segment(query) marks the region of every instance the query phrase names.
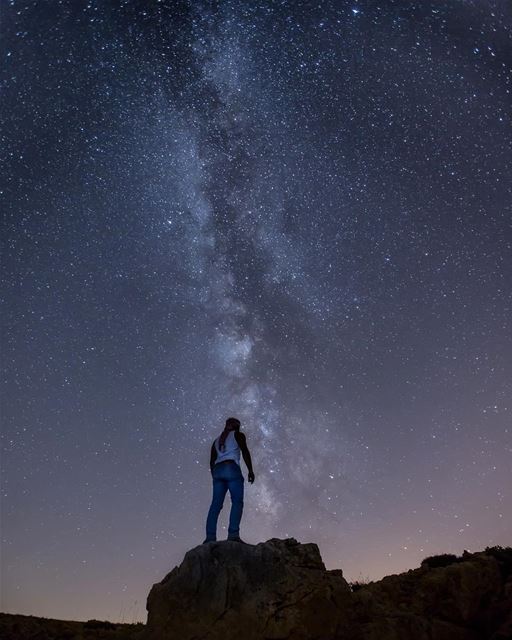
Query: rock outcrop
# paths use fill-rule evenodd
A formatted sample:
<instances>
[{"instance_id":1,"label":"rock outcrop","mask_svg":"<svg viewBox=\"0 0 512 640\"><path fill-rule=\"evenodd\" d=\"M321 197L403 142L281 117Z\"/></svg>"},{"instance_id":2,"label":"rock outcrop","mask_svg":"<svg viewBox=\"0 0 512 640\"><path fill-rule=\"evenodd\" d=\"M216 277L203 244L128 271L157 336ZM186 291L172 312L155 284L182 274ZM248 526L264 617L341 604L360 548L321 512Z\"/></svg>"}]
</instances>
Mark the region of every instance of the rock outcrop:
<instances>
[{"instance_id":1,"label":"rock outcrop","mask_svg":"<svg viewBox=\"0 0 512 640\"><path fill-rule=\"evenodd\" d=\"M340 570L326 571L316 544L300 544L294 539L273 539L257 545L246 545L225 541L200 545L187 553L183 562L152 588L147 601L148 617L147 630L150 640L432 640L512 640L512 549L495 548L458 558L451 556L442 557L438 567L432 558L420 568L354 588L346 582Z\"/></svg>"},{"instance_id":2,"label":"rock outcrop","mask_svg":"<svg viewBox=\"0 0 512 640\"><path fill-rule=\"evenodd\" d=\"M316 544L300 544L294 539L272 539L263 544L249 545L226 541L205 544L188 551L182 564L166 576L162 582L153 586L147 601L148 617L148 630L154 639L217 638L242 640L290 638L301 640L317 637L315 630L322 626L324 637L330 637L335 633L338 610L344 599L350 597L350 588L340 571L326 571Z\"/></svg>"}]
</instances>

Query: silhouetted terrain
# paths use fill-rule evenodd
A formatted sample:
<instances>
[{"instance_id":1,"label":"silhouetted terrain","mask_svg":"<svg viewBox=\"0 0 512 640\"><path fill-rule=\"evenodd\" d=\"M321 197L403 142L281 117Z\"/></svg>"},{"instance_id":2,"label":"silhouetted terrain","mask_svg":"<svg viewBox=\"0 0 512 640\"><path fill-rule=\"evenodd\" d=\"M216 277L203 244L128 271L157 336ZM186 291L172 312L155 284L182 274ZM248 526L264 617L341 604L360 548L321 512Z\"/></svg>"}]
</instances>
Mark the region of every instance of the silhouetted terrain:
<instances>
[{"instance_id":1,"label":"silhouetted terrain","mask_svg":"<svg viewBox=\"0 0 512 640\"><path fill-rule=\"evenodd\" d=\"M204 544L188 551L181 565L175 568L151 589L147 602L148 624L116 624L94 620L83 622L64 621L20 615L0 614L0 639L5 640L367 640L512 640L512 548L493 547L477 553L464 552L461 557L446 554L425 558L420 568L365 584L346 582L341 570L326 570L316 544L301 544L293 539L272 539L257 545L245 545L226 541Z\"/></svg>"},{"instance_id":2,"label":"silhouetted terrain","mask_svg":"<svg viewBox=\"0 0 512 640\"><path fill-rule=\"evenodd\" d=\"M133 624L112 623L107 621L91 620L85 622L69 621L40 617L14 614L0 613L0 640L143 640L146 625L141 623Z\"/></svg>"},{"instance_id":3,"label":"silhouetted terrain","mask_svg":"<svg viewBox=\"0 0 512 640\"><path fill-rule=\"evenodd\" d=\"M364 585L349 585L340 570L326 571L316 544L300 544L294 539L272 539L257 545L244 545L227 541L204 544L189 551L181 564L151 589L147 602L149 639L156 640L488 640L512 640L512 549L495 547L480 553L465 553L461 558L448 554L426 558L420 568Z\"/></svg>"}]
</instances>

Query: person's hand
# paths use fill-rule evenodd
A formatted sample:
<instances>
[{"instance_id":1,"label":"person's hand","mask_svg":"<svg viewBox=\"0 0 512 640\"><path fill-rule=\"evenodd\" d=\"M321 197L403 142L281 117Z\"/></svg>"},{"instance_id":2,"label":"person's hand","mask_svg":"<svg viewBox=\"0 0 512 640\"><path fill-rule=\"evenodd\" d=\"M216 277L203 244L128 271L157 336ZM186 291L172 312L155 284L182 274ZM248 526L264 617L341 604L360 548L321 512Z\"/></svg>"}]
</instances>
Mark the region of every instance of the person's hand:
<instances>
[{"instance_id":1,"label":"person's hand","mask_svg":"<svg viewBox=\"0 0 512 640\"><path fill-rule=\"evenodd\" d=\"M254 482L255 478L254 472L252 471L251 470L248 474L248 482L252 484Z\"/></svg>"}]
</instances>

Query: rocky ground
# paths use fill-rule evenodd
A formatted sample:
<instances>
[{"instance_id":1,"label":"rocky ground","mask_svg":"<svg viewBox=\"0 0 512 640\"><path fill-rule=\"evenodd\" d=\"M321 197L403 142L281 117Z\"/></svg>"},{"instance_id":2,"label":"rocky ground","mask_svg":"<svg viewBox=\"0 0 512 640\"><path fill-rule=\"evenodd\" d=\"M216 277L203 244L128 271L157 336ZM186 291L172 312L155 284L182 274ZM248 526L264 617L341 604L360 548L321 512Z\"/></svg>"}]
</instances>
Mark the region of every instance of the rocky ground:
<instances>
[{"instance_id":1,"label":"rocky ground","mask_svg":"<svg viewBox=\"0 0 512 640\"><path fill-rule=\"evenodd\" d=\"M326 571L316 544L300 544L293 539L273 539L257 545L243 545L223 541L202 545L188 552L183 563L152 588L148 598L148 634L151 640L177 639L186 640L385 640L512 640L512 549L495 548L461 557L446 555L427 559L420 568L366 585L348 585L340 570Z\"/></svg>"},{"instance_id":2,"label":"rocky ground","mask_svg":"<svg viewBox=\"0 0 512 640\"><path fill-rule=\"evenodd\" d=\"M316 544L301 544L293 539L273 539L257 545L245 545L226 541L204 544L189 551L180 566L175 568L151 589L147 600L148 624L115 624L104 621L75 622L0 613L0 639L5 640L340 640L512 640L512 548L493 547L478 553L465 553L460 557L444 555L427 558L420 568L367 584L348 584L341 570L326 571Z\"/></svg>"}]
</instances>

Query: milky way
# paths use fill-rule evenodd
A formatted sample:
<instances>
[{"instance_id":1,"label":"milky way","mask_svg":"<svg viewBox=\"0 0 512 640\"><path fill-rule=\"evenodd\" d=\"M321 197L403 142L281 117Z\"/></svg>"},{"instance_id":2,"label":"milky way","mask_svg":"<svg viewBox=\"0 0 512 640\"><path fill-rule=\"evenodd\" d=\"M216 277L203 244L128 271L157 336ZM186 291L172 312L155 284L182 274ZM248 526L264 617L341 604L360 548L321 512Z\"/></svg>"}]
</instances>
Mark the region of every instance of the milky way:
<instances>
[{"instance_id":1,"label":"milky way","mask_svg":"<svg viewBox=\"0 0 512 640\"><path fill-rule=\"evenodd\" d=\"M512 337L511 121L512 9L506 0L343 1L190 2L114 0L35 2L9 0L2 10L3 252L2 610L65 619L144 620L147 591L202 540L211 491L209 447L230 415L240 418L254 462L255 485L246 484L241 536L251 544L279 536L317 543L328 568L342 568L348 579L374 578L416 566L426 555L511 543L512 430L511 423ZM220 516L219 538L226 537L228 503Z\"/></svg>"}]
</instances>

